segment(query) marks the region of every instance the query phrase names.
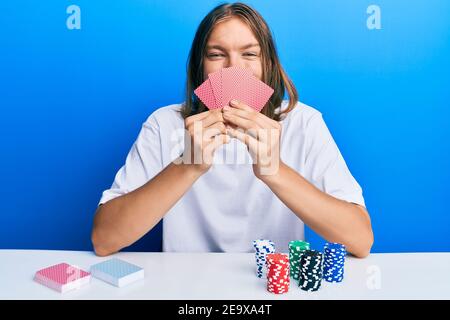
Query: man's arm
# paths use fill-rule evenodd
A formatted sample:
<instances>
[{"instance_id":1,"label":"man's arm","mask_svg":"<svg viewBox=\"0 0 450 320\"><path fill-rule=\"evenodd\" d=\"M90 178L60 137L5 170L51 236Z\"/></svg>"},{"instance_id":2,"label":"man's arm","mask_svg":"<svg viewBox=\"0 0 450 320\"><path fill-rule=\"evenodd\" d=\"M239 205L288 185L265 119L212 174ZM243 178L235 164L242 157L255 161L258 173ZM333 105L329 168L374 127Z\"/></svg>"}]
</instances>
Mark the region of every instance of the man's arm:
<instances>
[{"instance_id":1,"label":"man's arm","mask_svg":"<svg viewBox=\"0 0 450 320\"><path fill-rule=\"evenodd\" d=\"M350 253L358 257L365 257L369 255L374 239L369 215L366 209L362 206L338 199L318 189L294 170L282 162L276 175L271 175L261 176L260 179L267 184L270 188L286 206L290 208L300 219L312 229L328 241L341 243L345 245Z\"/></svg>"},{"instance_id":2,"label":"man's arm","mask_svg":"<svg viewBox=\"0 0 450 320\"><path fill-rule=\"evenodd\" d=\"M98 207L94 220L94 224L92 234L92 241L96 255L105 256L116 252L125 247L129 246L143 236L157 224L170 209L186 192L200 175L187 165L171 163L157 175L152 179L142 186L131 192L113 199Z\"/></svg>"}]
</instances>

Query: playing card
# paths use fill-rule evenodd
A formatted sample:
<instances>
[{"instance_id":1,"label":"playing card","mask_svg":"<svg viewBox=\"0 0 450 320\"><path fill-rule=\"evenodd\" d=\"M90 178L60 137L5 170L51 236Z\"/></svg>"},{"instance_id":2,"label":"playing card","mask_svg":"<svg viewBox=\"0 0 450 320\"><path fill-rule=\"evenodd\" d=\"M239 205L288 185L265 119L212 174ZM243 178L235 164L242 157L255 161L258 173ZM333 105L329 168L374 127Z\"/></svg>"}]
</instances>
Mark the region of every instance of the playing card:
<instances>
[{"instance_id":1,"label":"playing card","mask_svg":"<svg viewBox=\"0 0 450 320\"><path fill-rule=\"evenodd\" d=\"M220 108L223 107L222 100L222 77L221 70L215 72L208 75L215 98L216 104L216 108Z\"/></svg>"},{"instance_id":2,"label":"playing card","mask_svg":"<svg viewBox=\"0 0 450 320\"><path fill-rule=\"evenodd\" d=\"M216 107L216 102L214 94L212 88L211 83L209 79L208 79L202 83L194 92L205 105L210 109L215 109Z\"/></svg>"},{"instance_id":3,"label":"playing card","mask_svg":"<svg viewBox=\"0 0 450 320\"><path fill-rule=\"evenodd\" d=\"M221 70L222 74L222 106L228 105L232 99L238 99L237 95L241 89L238 87L246 86L247 79L252 76L251 70L247 68L235 67L230 67L228 68L224 68Z\"/></svg>"},{"instance_id":4,"label":"playing card","mask_svg":"<svg viewBox=\"0 0 450 320\"><path fill-rule=\"evenodd\" d=\"M90 270L92 275L97 278L116 286L121 287L138 280L144 278L144 269L141 268L135 265L116 258L108 260L92 266Z\"/></svg>"},{"instance_id":5,"label":"playing card","mask_svg":"<svg viewBox=\"0 0 450 320\"><path fill-rule=\"evenodd\" d=\"M208 79L199 86L194 92L209 109L217 109L229 104L230 100L235 99L240 101L260 112L272 95L274 91L271 87L261 81L253 75L250 69L238 67L230 67L221 69L208 75Z\"/></svg>"},{"instance_id":6,"label":"playing card","mask_svg":"<svg viewBox=\"0 0 450 320\"><path fill-rule=\"evenodd\" d=\"M252 75L239 68L227 68L222 70L223 94L223 101L224 105L228 104L230 100L235 99L245 103L259 112L264 106L273 94L274 90L269 86Z\"/></svg>"},{"instance_id":7,"label":"playing card","mask_svg":"<svg viewBox=\"0 0 450 320\"><path fill-rule=\"evenodd\" d=\"M71 290L77 289L86 284L90 283L90 273L73 266L66 263L59 263L61 264L54 265L41 270L37 271L34 278L35 281L59 292L64 293Z\"/></svg>"}]
</instances>

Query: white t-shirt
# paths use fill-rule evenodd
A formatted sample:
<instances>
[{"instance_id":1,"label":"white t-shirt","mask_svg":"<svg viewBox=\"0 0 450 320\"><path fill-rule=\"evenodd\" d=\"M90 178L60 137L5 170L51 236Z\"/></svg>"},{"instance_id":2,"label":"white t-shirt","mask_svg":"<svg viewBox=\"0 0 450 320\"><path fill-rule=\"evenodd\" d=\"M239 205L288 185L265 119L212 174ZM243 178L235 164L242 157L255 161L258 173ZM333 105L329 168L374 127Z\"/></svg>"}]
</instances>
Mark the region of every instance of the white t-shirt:
<instances>
[{"instance_id":1,"label":"white t-shirt","mask_svg":"<svg viewBox=\"0 0 450 320\"><path fill-rule=\"evenodd\" d=\"M188 252L253 252L252 240L262 238L273 240L278 248L287 248L289 240L304 239L304 223L261 181L255 177L252 168L252 160L245 144L233 137L230 142L218 148L215 153L212 167L194 183L191 187L167 213L163 219L163 251ZM321 190L337 198L365 206L361 188L350 172L319 111L302 103L298 102L294 109L281 121L282 127L280 154L281 160ZM117 173L110 189L104 191L99 205L114 198L132 191L146 183L181 154L184 148L184 120L179 112L182 104L174 104L155 110L145 122L122 167ZM280 107L284 110L287 106L289 101L285 100Z\"/></svg>"}]
</instances>

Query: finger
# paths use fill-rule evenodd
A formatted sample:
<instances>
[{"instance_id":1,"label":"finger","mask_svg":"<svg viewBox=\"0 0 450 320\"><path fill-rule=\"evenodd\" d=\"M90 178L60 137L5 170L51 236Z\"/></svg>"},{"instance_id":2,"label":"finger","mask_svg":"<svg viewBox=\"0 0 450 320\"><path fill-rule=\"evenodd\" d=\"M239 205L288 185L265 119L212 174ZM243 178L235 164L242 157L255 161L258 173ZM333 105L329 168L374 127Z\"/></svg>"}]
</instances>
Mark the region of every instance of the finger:
<instances>
[{"instance_id":1,"label":"finger","mask_svg":"<svg viewBox=\"0 0 450 320\"><path fill-rule=\"evenodd\" d=\"M214 148L214 150L218 147L223 144L229 143L231 139L230 138L227 134L222 134L215 136L213 140L206 145L211 146L215 147Z\"/></svg>"},{"instance_id":2,"label":"finger","mask_svg":"<svg viewBox=\"0 0 450 320\"><path fill-rule=\"evenodd\" d=\"M227 133L233 137L239 139L239 140L247 145L248 149L255 150L256 150L258 144L258 140L252 136L238 129L228 128Z\"/></svg>"},{"instance_id":3,"label":"finger","mask_svg":"<svg viewBox=\"0 0 450 320\"><path fill-rule=\"evenodd\" d=\"M207 164L212 164L213 158L214 153L219 146L229 143L230 141L231 140L229 136L225 134L221 134L214 137L214 139L210 142L205 144L203 151L204 151L204 159Z\"/></svg>"},{"instance_id":4,"label":"finger","mask_svg":"<svg viewBox=\"0 0 450 320\"><path fill-rule=\"evenodd\" d=\"M224 134L226 134L227 131L224 123L222 122L217 122L212 125L208 127L203 129L204 130L203 134L203 138L206 140L208 140L212 138L217 135Z\"/></svg>"},{"instance_id":5,"label":"finger","mask_svg":"<svg viewBox=\"0 0 450 320\"><path fill-rule=\"evenodd\" d=\"M251 109L251 111L244 110L242 109L225 106L223 109L223 113L229 115L229 114L238 116L245 119L252 121L258 124L258 126L263 128L265 127L272 126L272 124L266 122L263 118L263 117L267 118L267 117L261 114L256 112L255 110Z\"/></svg>"},{"instance_id":6,"label":"finger","mask_svg":"<svg viewBox=\"0 0 450 320\"><path fill-rule=\"evenodd\" d=\"M210 112L208 111L204 111L204 112L191 116L187 117L185 120L185 126L187 127L191 125L196 121L199 121L205 119L208 115L209 117Z\"/></svg>"},{"instance_id":7,"label":"finger","mask_svg":"<svg viewBox=\"0 0 450 320\"><path fill-rule=\"evenodd\" d=\"M257 123L252 120L246 119L234 114L223 112L223 117L226 122L229 122L234 125L244 129L246 130L253 129L258 129L262 127Z\"/></svg>"},{"instance_id":8,"label":"finger","mask_svg":"<svg viewBox=\"0 0 450 320\"><path fill-rule=\"evenodd\" d=\"M257 111L243 102L236 100L231 100L230 103L231 108L232 106L232 110L238 110L246 112L251 115L252 114L256 114L258 119L258 121L266 123L271 126L276 127L278 122L272 119Z\"/></svg>"},{"instance_id":9,"label":"finger","mask_svg":"<svg viewBox=\"0 0 450 320\"><path fill-rule=\"evenodd\" d=\"M205 128L211 127L211 126L224 123L223 117L222 117L221 113L213 113L215 114L210 114L206 119L193 122L187 129L191 135L196 137L196 139L198 139L202 137L205 130Z\"/></svg>"},{"instance_id":10,"label":"finger","mask_svg":"<svg viewBox=\"0 0 450 320\"><path fill-rule=\"evenodd\" d=\"M274 128L270 127L271 128L266 128L258 129L256 133L257 135L256 137L258 141L262 142L268 146L273 146L280 142L281 132L278 128Z\"/></svg>"},{"instance_id":11,"label":"finger","mask_svg":"<svg viewBox=\"0 0 450 320\"><path fill-rule=\"evenodd\" d=\"M250 112L255 112L257 111L243 102L235 99L230 101L230 106L237 108L241 110L247 111Z\"/></svg>"},{"instance_id":12,"label":"finger","mask_svg":"<svg viewBox=\"0 0 450 320\"><path fill-rule=\"evenodd\" d=\"M261 130L265 130L267 129L259 128L251 128L249 129L245 129L245 131L248 134L258 140L260 140L259 137L259 132L260 134ZM244 130L238 126L230 123L229 122L225 122L225 127L227 131L227 133L229 129L242 130Z\"/></svg>"},{"instance_id":13,"label":"finger","mask_svg":"<svg viewBox=\"0 0 450 320\"><path fill-rule=\"evenodd\" d=\"M204 119L202 121L201 119L203 128L206 128L218 122L224 122L223 114L222 114L221 110L213 110L215 111L211 111L210 115Z\"/></svg>"}]
</instances>

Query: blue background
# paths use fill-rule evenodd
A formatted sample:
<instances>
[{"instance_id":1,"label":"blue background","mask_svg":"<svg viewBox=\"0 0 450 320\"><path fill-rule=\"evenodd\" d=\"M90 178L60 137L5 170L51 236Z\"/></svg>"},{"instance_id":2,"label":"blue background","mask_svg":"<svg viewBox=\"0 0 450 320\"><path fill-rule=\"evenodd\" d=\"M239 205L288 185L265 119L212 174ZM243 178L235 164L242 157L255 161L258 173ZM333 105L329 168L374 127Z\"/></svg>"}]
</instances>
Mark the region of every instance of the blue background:
<instances>
[{"instance_id":1,"label":"blue background","mask_svg":"<svg viewBox=\"0 0 450 320\"><path fill-rule=\"evenodd\" d=\"M93 216L102 191L110 186L146 118L158 107L183 101L186 59L196 28L203 18L219 1L81 1L18 1L0 1L0 151L1 182L0 187L0 248L91 250L90 235ZM325 1L249 1L266 19L273 31L283 65L296 84L302 101L321 111L351 171L363 188L367 206L371 214L375 237L374 252L450 251L450 223L446 184L450 179L449 121L450 115L450 1L417 0ZM161 225L127 250L161 250ZM369 30L366 26L367 8L372 3L381 7L382 30ZM81 7L81 30L68 30L66 9L71 3ZM317 246L322 240L308 229L308 238Z\"/></svg>"}]
</instances>

